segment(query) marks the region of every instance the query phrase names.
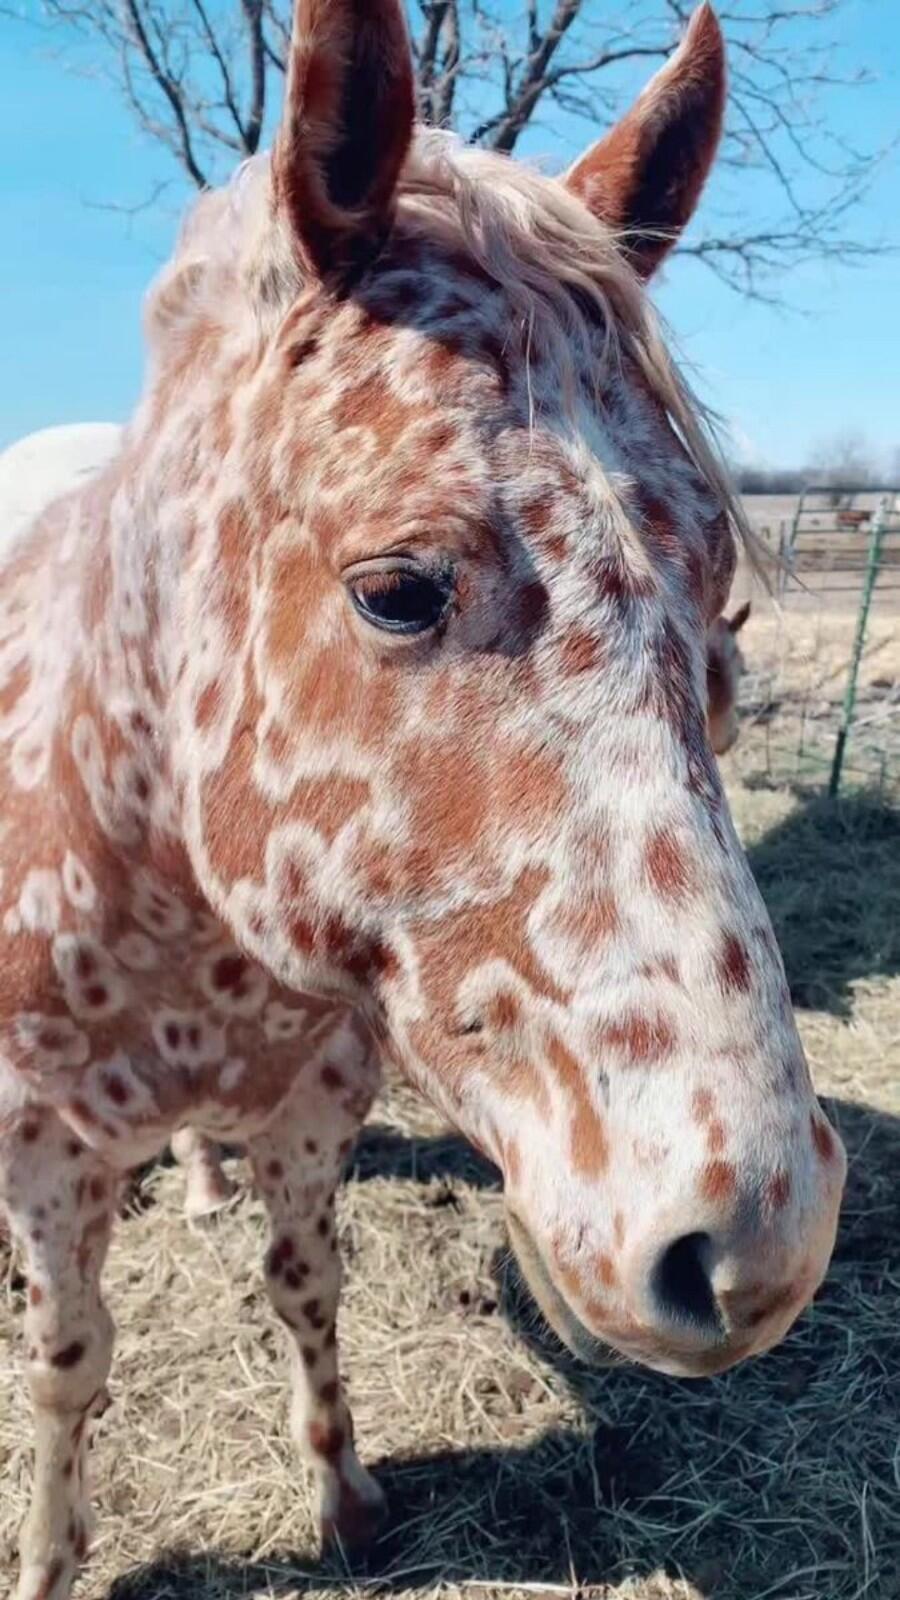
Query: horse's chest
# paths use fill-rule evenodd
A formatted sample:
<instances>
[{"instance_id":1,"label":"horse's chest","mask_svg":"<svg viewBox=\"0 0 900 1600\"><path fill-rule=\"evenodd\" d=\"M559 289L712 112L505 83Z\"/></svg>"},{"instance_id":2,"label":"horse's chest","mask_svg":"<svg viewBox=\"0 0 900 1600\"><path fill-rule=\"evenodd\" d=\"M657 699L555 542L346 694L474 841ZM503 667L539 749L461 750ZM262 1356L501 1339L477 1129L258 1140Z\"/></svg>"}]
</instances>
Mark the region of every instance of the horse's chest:
<instances>
[{"instance_id":1,"label":"horse's chest","mask_svg":"<svg viewBox=\"0 0 900 1600\"><path fill-rule=\"evenodd\" d=\"M102 941L94 935L72 931L48 939L34 968L35 980L0 1024L0 1054L6 1055L31 1100L54 1106L85 1140L126 1166L158 1149L178 1126L191 1123L212 1135L244 1142L260 1131L291 1095L305 1125L339 1122L364 1115L376 1088L376 1070L364 1025L345 1006L319 997L288 993L222 936L211 939L209 923L191 915L176 932L172 914L156 937L135 925Z\"/></svg>"}]
</instances>

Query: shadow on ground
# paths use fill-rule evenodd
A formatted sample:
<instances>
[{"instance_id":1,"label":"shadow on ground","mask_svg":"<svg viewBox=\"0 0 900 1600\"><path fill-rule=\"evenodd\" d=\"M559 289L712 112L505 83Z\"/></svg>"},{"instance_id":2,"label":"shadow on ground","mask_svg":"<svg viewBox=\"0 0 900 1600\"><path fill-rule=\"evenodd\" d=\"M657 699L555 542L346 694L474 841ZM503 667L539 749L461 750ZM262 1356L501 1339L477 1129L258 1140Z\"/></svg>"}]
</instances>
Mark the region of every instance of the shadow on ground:
<instances>
[{"instance_id":1,"label":"shadow on ground","mask_svg":"<svg viewBox=\"0 0 900 1600\"><path fill-rule=\"evenodd\" d=\"M849 1016L855 979L892 976L900 972L900 811L882 798L863 792L834 801L822 796L801 798L798 808L749 848L748 859L771 914L795 1005Z\"/></svg>"},{"instance_id":2,"label":"shadow on ground","mask_svg":"<svg viewBox=\"0 0 900 1600\"><path fill-rule=\"evenodd\" d=\"M168 1554L114 1584L106 1600L217 1600L295 1592L406 1594L434 1584L476 1586L491 1594L550 1584L580 1595L631 1574L648 1579L647 1597L666 1594L659 1574L684 1575L708 1600L842 1600L895 1600L900 1591L900 1538L893 1462L900 1423L900 1394L894 1379L900 1307L900 1120L850 1103L830 1102L826 1109L842 1131L852 1161L839 1241L831 1273L814 1309L778 1351L720 1378L686 1384L625 1367L598 1372L581 1366L539 1327L506 1257L494 1261L499 1310L537 1354L550 1381L577 1397L581 1426L552 1429L530 1443L388 1461L378 1469L391 1504L391 1521L366 1561L349 1569L286 1551L257 1562L215 1555ZM492 1174L459 1139L408 1140L371 1129L356 1165L360 1179L380 1171L442 1179L450 1195L477 1175L492 1183Z\"/></svg>"}]
</instances>

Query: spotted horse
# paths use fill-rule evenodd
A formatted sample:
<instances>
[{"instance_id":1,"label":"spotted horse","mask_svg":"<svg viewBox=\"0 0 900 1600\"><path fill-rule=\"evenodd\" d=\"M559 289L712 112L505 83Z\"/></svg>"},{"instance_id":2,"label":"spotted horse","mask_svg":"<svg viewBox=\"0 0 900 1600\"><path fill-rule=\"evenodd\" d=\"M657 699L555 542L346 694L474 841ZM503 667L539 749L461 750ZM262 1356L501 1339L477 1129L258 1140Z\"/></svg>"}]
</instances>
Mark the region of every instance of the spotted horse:
<instances>
[{"instance_id":1,"label":"spotted horse","mask_svg":"<svg viewBox=\"0 0 900 1600\"><path fill-rule=\"evenodd\" d=\"M723 613L708 626L706 642L707 731L712 750L718 757L732 749L739 735L738 694L745 663L736 637L749 618L752 604L748 601L742 604L730 618ZM221 1153L214 1143L193 1127L185 1127L172 1136L172 1151L185 1173L185 1213L195 1220L217 1215L238 1193L237 1187L224 1168Z\"/></svg>"},{"instance_id":2,"label":"spotted horse","mask_svg":"<svg viewBox=\"0 0 900 1600\"><path fill-rule=\"evenodd\" d=\"M342 1163L390 1060L502 1169L511 1237L536 1298L563 1339L589 1360L607 1345L660 1371L697 1377L771 1348L808 1303L828 1266L845 1157L813 1094L772 929L731 824L705 725L705 634L724 606L743 524L693 400L662 344L643 285L692 211L718 142L725 88L721 37L711 10L700 7L679 49L619 123L559 181L414 126L412 60L398 0L297 0L283 117L272 152L199 201L146 306L149 372L143 398L112 461L14 541L0 580L0 935L0 1193L28 1275L24 1365L36 1420L33 1495L22 1533L18 1600L65 1600L88 1544L87 1427L104 1394L114 1338L100 1283L121 1173L158 1153L179 1127L245 1146L271 1222L265 1281L293 1353L293 1427L318 1476L324 1537L362 1538L380 1510L381 1491L359 1462L339 1376L335 1329L340 1273L332 1203Z\"/></svg>"},{"instance_id":3,"label":"spotted horse","mask_svg":"<svg viewBox=\"0 0 900 1600\"><path fill-rule=\"evenodd\" d=\"M58 495L78 485L113 457L120 443L120 428L109 423L73 425L47 428L20 441L0 454L0 528L6 541ZM710 744L718 756L732 748L739 734L737 695L745 664L736 638L750 614L750 602L745 602L731 618L721 614L708 626L706 647L707 722ZM172 1135L172 1152L185 1171L185 1212L196 1220L216 1214L232 1200L239 1190L225 1170L218 1147L194 1128L188 1126Z\"/></svg>"}]
</instances>

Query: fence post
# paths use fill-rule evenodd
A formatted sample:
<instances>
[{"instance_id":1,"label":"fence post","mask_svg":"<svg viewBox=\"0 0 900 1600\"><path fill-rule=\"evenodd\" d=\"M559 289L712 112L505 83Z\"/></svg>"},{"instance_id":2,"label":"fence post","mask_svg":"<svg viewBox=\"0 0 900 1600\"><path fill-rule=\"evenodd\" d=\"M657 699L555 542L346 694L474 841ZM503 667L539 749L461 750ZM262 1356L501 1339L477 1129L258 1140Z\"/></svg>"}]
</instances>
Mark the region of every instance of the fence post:
<instances>
[{"instance_id":1,"label":"fence post","mask_svg":"<svg viewBox=\"0 0 900 1600\"><path fill-rule=\"evenodd\" d=\"M879 574L883 540L889 521L888 510L889 498L886 494L880 500L872 520L866 569L843 704L841 723L837 737L828 788L829 797L835 797L839 790L846 744L854 720L859 668L864 646L872 597Z\"/></svg>"}]
</instances>

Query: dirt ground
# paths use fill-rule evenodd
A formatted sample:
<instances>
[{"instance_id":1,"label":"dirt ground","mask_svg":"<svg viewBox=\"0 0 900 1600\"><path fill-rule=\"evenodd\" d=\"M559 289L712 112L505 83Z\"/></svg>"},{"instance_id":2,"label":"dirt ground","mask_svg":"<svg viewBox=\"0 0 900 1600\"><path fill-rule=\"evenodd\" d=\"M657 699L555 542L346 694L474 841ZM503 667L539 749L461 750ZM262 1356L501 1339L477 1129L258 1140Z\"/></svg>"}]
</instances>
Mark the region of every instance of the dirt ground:
<instances>
[{"instance_id":1,"label":"dirt ground","mask_svg":"<svg viewBox=\"0 0 900 1600\"><path fill-rule=\"evenodd\" d=\"M282 1338L261 1294L262 1215L246 1194L214 1227L190 1228L181 1216L182 1175L168 1166L148 1174L112 1248L107 1290L120 1329L110 1409L97 1427L93 1459L100 1519L93 1561L79 1589L80 1600L236 1600L240 1597L481 1596L517 1600L536 1595L631 1600L890 1600L900 1598L900 800L851 790L837 810L770 761L777 736L790 751L801 701L833 718L852 615L780 617L761 601L746 631L745 722L739 747L723 764L736 818L773 916L814 1077L847 1142L852 1162L836 1260L815 1305L777 1352L715 1380L680 1383L625 1367L596 1372L575 1364L535 1322L507 1258L496 1174L445 1132L407 1089L393 1087L379 1105L354 1159L340 1203L347 1277L340 1336L362 1456L375 1465L391 1501L391 1522L364 1566L317 1563L305 1476L289 1446ZM4 1594L30 1469L29 1413L18 1376L22 1283L11 1263L0 1297L0 1590ZM873 704L900 678L900 629L879 621L864 676Z\"/></svg>"}]
</instances>

